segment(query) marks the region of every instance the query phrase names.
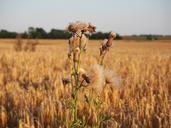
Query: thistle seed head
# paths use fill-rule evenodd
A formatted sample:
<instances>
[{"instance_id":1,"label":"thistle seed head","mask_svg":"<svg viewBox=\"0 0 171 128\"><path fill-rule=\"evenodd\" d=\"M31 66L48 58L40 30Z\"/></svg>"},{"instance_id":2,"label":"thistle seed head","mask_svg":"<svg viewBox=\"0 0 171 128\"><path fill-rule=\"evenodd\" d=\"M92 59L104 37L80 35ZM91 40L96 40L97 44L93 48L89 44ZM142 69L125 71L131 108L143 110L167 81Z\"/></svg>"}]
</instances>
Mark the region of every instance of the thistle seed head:
<instances>
[{"instance_id":1,"label":"thistle seed head","mask_svg":"<svg viewBox=\"0 0 171 128\"><path fill-rule=\"evenodd\" d=\"M116 33L114 32L110 32L109 38L116 38Z\"/></svg>"},{"instance_id":2,"label":"thistle seed head","mask_svg":"<svg viewBox=\"0 0 171 128\"><path fill-rule=\"evenodd\" d=\"M105 81L104 80L103 67L100 65L96 64L96 65L91 66L88 72L88 75L90 79L90 88L92 88L98 92L101 93L102 89L103 91Z\"/></svg>"},{"instance_id":3,"label":"thistle seed head","mask_svg":"<svg viewBox=\"0 0 171 128\"><path fill-rule=\"evenodd\" d=\"M78 21L74 23L70 23L67 28L68 31L74 33L75 33L79 31L84 33L85 32L89 32L90 33L95 32L96 27L93 25L89 23L89 24Z\"/></svg>"},{"instance_id":4,"label":"thistle seed head","mask_svg":"<svg viewBox=\"0 0 171 128\"><path fill-rule=\"evenodd\" d=\"M114 71L110 70L104 70L104 75L106 84L108 84L112 86L114 88L120 88L121 86L121 79Z\"/></svg>"}]
</instances>

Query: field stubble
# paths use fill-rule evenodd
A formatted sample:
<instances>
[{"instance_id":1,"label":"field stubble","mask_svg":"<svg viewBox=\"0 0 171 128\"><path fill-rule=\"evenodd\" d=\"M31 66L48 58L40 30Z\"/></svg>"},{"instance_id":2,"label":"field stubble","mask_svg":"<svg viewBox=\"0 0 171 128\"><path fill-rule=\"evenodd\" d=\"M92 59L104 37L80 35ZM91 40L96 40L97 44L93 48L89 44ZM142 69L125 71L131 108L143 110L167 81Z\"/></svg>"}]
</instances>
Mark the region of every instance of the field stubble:
<instances>
[{"instance_id":1,"label":"field stubble","mask_svg":"<svg viewBox=\"0 0 171 128\"><path fill-rule=\"evenodd\" d=\"M168 128L171 124L171 115L169 103L171 99L171 43L166 41L139 42L129 41L131 42L120 41L116 41L113 47L107 55L104 61L104 67L116 73L121 79L120 88L113 88L109 85L105 86L100 95L94 90L87 88L82 89L79 93L78 106L78 116L80 120L84 122L86 127L96 127L99 122L101 127L122 128L142 128L146 127L157 128ZM1 40L0 43L0 127L18 127L23 128L36 127L40 128L45 127L69 127L71 115L70 109L71 89L71 85L64 86L62 83L62 78L68 76L66 60L67 58L67 41L63 40L39 40L40 43L35 52L14 52L12 44L14 40ZM88 50L82 59L82 68L88 70L93 65L97 64L98 53L100 44L101 41L89 41Z\"/></svg>"}]
</instances>

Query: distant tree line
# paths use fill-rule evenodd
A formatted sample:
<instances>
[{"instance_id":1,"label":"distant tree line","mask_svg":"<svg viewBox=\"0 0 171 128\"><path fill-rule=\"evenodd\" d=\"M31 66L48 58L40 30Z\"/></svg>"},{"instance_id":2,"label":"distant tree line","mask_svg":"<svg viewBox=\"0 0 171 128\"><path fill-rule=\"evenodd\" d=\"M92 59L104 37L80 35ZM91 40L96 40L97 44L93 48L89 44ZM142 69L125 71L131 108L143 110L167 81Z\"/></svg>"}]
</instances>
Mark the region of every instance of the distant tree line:
<instances>
[{"instance_id":1,"label":"distant tree line","mask_svg":"<svg viewBox=\"0 0 171 128\"><path fill-rule=\"evenodd\" d=\"M18 34L20 34L22 38L29 38L27 37L31 36L31 38L36 39L68 39L72 34L64 30L55 29L51 29L50 32L46 32L43 28L38 28L30 27L29 26L28 31L21 33ZM6 30L0 30L0 38L16 38L17 34L19 33L16 32L10 32ZM109 33L97 32L88 37L91 39L103 39L108 38L106 37L110 34ZM117 38L115 39L122 39L122 37L118 34L117 33Z\"/></svg>"},{"instance_id":2,"label":"distant tree line","mask_svg":"<svg viewBox=\"0 0 171 128\"><path fill-rule=\"evenodd\" d=\"M27 37L34 39L68 39L72 34L64 30L56 29L51 29L50 32L46 32L43 28L38 27L34 28L35 27L29 27L28 30L22 33L12 32L10 32L6 30L0 30L0 38L16 38L17 34L20 34L22 38L29 38ZM171 40L171 36L169 35L165 36L161 35L155 35L151 34L137 35L124 36L120 36L118 33L116 39L119 40L123 39L126 40L158 40L162 39ZM89 36L90 39L104 39L108 37L109 33L110 32L103 33L105 32L96 32Z\"/></svg>"},{"instance_id":3,"label":"distant tree line","mask_svg":"<svg viewBox=\"0 0 171 128\"><path fill-rule=\"evenodd\" d=\"M15 38L17 34L16 32L10 32L6 30L1 30L0 33L0 38Z\"/></svg>"}]
</instances>

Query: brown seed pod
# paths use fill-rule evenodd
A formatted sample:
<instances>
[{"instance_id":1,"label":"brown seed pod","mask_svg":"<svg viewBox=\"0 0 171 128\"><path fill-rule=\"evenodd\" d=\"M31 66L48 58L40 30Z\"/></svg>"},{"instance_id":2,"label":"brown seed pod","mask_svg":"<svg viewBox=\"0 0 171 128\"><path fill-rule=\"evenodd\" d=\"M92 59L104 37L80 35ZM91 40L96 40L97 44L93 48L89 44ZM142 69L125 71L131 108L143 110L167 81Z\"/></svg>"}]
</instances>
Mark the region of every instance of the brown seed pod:
<instances>
[{"instance_id":1,"label":"brown seed pod","mask_svg":"<svg viewBox=\"0 0 171 128\"><path fill-rule=\"evenodd\" d=\"M90 83L90 79L86 74L82 74L82 78L87 82L85 83Z\"/></svg>"},{"instance_id":2,"label":"brown seed pod","mask_svg":"<svg viewBox=\"0 0 171 128\"><path fill-rule=\"evenodd\" d=\"M106 44L107 47L111 47L113 42L113 39L116 38L116 33L115 32L111 32L108 38L108 40Z\"/></svg>"},{"instance_id":3,"label":"brown seed pod","mask_svg":"<svg viewBox=\"0 0 171 128\"><path fill-rule=\"evenodd\" d=\"M109 37L116 38L116 33L115 32L111 32L109 36Z\"/></svg>"}]
</instances>

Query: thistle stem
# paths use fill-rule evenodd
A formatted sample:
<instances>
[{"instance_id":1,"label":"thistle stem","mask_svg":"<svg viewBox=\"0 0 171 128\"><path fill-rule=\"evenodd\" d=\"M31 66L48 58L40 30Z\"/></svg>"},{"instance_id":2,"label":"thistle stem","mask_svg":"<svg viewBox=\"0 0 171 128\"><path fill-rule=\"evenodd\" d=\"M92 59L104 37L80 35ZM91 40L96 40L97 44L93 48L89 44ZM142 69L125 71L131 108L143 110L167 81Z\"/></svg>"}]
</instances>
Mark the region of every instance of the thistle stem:
<instances>
[{"instance_id":1,"label":"thistle stem","mask_svg":"<svg viewBox=\"0 0 171 128\"><path fill-rule=\"evenodd\" d=\"M82 34L84 33L81 33L81 36L79 38L79 48L80 52L79 52L75 50L73 51L74 53L72 54L77 54L79 56L75 56L73 55L73 69L71 77L72 81L72 91L73 107L72 115L73 117L73 123L76 123L78 119L77 116L77 110L78 112L77 108L78 92L78 91L80 84L79 77L79 73L81 61L82 45L81 38L82 40ZM79 58L76 58L77 57Z\"/></svg>"},{"instance_id":2,"label":"thistle stem","mask_svg":"<svg viewBox=\"0 0 171 128\"><path fill-rule=\"evenodd\" d=\"M107 52L106 52L100 56L99 64L102 65L103 65L104 58Z\"/></svg>"}]
</instances>

